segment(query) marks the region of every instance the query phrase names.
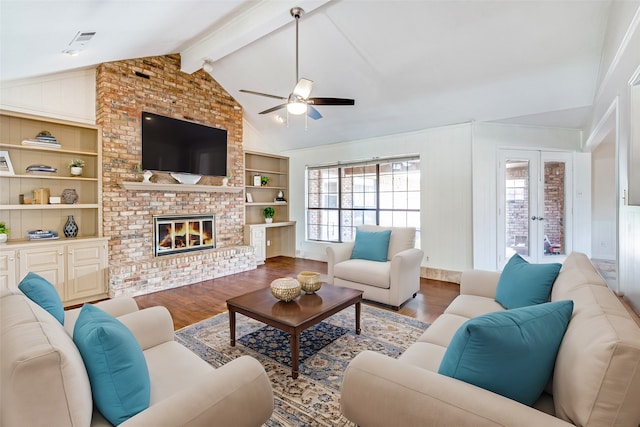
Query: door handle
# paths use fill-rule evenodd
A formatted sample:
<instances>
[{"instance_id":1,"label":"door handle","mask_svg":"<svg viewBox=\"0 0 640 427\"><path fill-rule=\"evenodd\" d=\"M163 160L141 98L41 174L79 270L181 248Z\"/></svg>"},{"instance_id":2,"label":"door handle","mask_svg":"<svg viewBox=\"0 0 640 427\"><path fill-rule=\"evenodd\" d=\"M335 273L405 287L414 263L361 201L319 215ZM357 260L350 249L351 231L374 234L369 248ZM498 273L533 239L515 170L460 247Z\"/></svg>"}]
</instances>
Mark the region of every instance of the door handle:
<instances>
[{"instance_id":1,"label":"door handle","mask_svg":"<svg viewBox=\"0 0 640 427\"><path fill-rule=\"evenodd\" d=\"M544 217L541 217L533 216L532 215L531 220L536 220L543 221L544 219Z\"/></svg>"},{"instance_id":2,"label":"door handle","mask_svg":"<svg viewBox=\"0 0 640 427\"><path fill-rule=\"evenodd\" d=\"M532 220L536 220L539 219L535 216L532 216L531 219Z\"/></svg>"}]
</instances>

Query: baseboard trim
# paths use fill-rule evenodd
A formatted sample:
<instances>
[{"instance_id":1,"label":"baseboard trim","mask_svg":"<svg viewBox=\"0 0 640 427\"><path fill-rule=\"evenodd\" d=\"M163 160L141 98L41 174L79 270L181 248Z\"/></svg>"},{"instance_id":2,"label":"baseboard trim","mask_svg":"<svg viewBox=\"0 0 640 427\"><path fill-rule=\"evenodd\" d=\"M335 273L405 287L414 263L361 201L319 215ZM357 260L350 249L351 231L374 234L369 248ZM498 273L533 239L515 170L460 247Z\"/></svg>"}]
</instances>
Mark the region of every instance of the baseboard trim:
<instances>
[{"instance_id":1,"label":"baseboard trim","mask_svg":"<svg viewBox=\"0 0 640 427\"><path fill-rule=\"evenodd\" d=\"M453 283L460 284L462 272L440 269L425 267L421 267L421 277L429 279L449 282Z\"/></svg>"}]
</instances>

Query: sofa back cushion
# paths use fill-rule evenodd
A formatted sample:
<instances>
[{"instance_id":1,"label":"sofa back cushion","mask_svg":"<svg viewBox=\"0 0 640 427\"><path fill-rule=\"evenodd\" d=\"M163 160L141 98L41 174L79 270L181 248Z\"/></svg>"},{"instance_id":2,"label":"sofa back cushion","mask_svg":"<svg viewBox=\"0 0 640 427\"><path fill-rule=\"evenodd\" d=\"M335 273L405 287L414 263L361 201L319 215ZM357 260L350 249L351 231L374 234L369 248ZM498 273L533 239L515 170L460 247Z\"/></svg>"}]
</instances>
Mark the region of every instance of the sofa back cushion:
<instances>
[{"instance_id":1,"label":"sofa back cushion","mask_svg":"<svg viewBox=\"0 0 640 427\"><path fill-rule=\"evenodd\" d=\"M556 416L580 426L599 426L604 425L637 426L640 422L640 338L640 330L616 296L606 285L591 263L585 255L574 253L568 257L557 279L551 297L574 300L574 313L558 352L553 379L553 393Z\"/></svg>"},{"instance_id":2,"label":"sofa back cushion","mask_svg":"<svg viewBox=\"0 0 640 427\"><path fill-rule=\"evenodd\" d=\"M0 366L2 405L0 426L24 426L47 425L66 426L87 426L91 422L93 407L89 380L81 356L71 339L57 320L39 306L21 294L4 295L0 301L0 313L2 320Z\"/></svg>"},{"instance_id":3,"label":"sofa back cushion","mask_svg":"<svg viewBox=\"0 0 640 427\"><path fill-rule=\"evenodd\" d=\"M368 225L366 224L358 226L358 230L361 230L371 232L377 232L385 230L391 230L389 242L387 260L391 260L396 254L404 250L414 248L415 246L415 241L416 227L384 227L373 225Z\"/></svg>"}]
</instances>

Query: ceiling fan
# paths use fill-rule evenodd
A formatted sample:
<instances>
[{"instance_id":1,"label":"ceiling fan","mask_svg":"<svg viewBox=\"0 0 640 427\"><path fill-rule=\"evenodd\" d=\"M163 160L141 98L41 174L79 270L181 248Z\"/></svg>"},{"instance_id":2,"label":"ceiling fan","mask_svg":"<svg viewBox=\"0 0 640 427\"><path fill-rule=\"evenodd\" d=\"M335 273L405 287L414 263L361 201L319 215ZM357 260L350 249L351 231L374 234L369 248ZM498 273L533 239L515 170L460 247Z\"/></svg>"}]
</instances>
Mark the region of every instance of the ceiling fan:
<instances>
[{"instance_id":1,"label":"ceiling fan","mask_svg":"<svg viewBox=\"0 0 640 427\"><path fill-rule=\"evenodd\" d=\"M295 7L290 10L291 15L295 18L296 22L296 84L291 94L287 97L278 96L259 92L241 89L240 92L242 92L272 98L281 100L286 102L258 113L261 114L267 114L286 107L288 112L295 115L307 114L311 118L315 120L322 118L322 114L313 106L323 105L344 106L355 105L355 100L342 98L314 97L309 98L313 85L313 81L305 78L299 78L298 73L298 58L299 54L298 43L298 23L301 16L305 11L299 7Z\"/></svg>"}]
</instances>

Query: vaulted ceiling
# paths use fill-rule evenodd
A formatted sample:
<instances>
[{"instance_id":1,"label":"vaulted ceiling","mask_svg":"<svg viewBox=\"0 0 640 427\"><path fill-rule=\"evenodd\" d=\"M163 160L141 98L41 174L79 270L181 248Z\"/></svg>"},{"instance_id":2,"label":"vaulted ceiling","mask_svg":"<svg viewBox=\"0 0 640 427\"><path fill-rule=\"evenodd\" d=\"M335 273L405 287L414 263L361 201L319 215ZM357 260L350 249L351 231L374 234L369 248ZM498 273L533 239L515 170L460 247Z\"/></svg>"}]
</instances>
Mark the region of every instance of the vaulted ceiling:
<instances>
[{"instance_id":1,"label":"vaulted ceiling","mask_svg":"<svg viewBox=\"0 0 640 427\"><path fill-rule=\"evenodd\" d=\"M385 1L381 0L277 0L259 1L237 0L112 0L58 1L0 0L0 80L19 79L89 67L108 61L173 53L181 53L183 72L196 72L208 59L212 76L243 106L246 120L265 141L271 141L283 150L360 139L471 121L495 121L528 125L581 128L585 125L595 93L610 0L440 0ZM315 81L311 96L353 98L356 106L317 106L324 118L315 120L286 115L285 109L262 115L258 113L282 102L278 100L239 92L242 88L287 97L296 84L295 23L288 10L297 5L306 10L299 23L299 76ZM96 32L85 45L69 45L78 32ZM61 52L70 49L80 50L76 57Z\"/></svg>"}]
</instances>

